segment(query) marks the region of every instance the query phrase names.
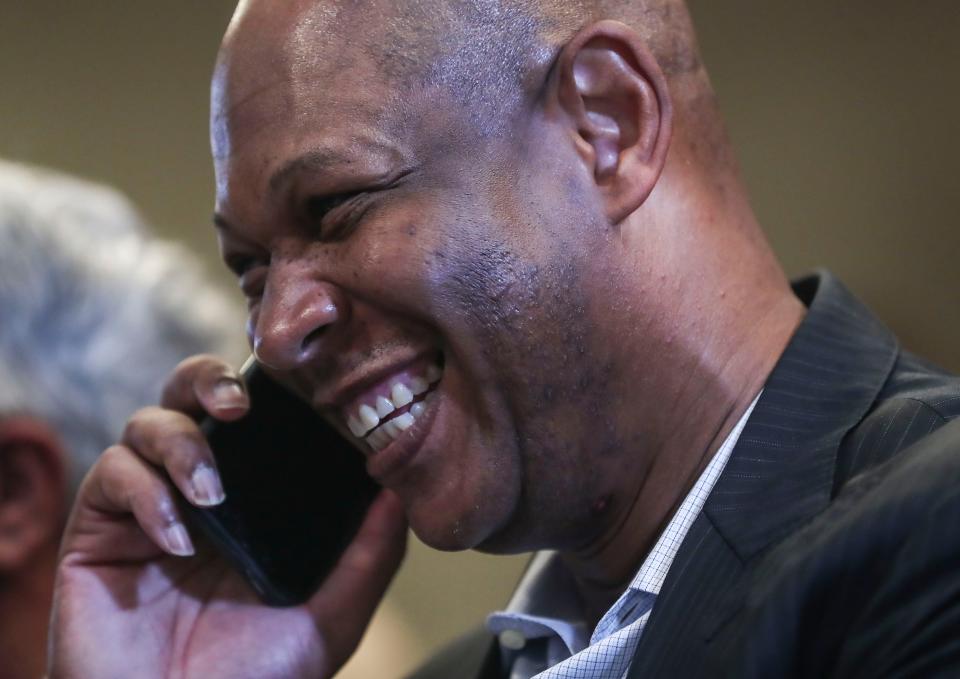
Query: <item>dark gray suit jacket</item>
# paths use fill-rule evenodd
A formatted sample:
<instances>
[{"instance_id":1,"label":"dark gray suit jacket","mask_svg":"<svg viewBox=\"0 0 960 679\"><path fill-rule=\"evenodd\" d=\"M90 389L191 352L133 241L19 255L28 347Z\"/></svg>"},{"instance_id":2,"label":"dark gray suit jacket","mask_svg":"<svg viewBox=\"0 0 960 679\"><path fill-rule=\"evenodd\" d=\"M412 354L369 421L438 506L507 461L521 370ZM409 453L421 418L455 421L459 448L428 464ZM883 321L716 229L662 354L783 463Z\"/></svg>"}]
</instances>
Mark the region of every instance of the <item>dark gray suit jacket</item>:
<instances>
[{"instance_id":1,"label":"dark gray suit jacket","mask_svg":"<svg viewBox=\"0 0 960 679\"><path fill-rule=\"evenodd\" d=\"M960 414L960 379L900 350L891 333L831 275L824 273L796 282L795 291L810 310L772 373L722 475L676 556L635 654L629 677L802 677L960 676L960 423L947 424ZM497 644L479 628L440 653L413 677L420 679L501 677L502 673Z\"/></svg>"}]
</instances>

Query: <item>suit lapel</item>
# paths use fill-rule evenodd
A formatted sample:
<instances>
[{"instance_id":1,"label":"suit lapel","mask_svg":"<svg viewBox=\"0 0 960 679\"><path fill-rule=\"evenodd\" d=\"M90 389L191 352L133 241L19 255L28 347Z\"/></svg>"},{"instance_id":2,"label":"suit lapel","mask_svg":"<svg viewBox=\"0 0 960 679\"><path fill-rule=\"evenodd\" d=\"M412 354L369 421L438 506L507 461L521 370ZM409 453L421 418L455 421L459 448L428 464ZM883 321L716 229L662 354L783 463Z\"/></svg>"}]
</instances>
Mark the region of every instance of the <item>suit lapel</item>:
<instances>
[{"instance_id":1,"label":"suit lapel","mask_svg":"<svg viewBox=\"0 0 960 679\"><path fill-rule=\"evenodd\" d=\"M706 668L707 641L743 604L751 567L761 554L824 509L830 501L837 451L844 436L865 416L890 373L899 351L894 336L832 276L822 273L795 283L795 291L809 307L808 314L773 371L724 471L674 561L634 657L629 677L702 675Z\"/></svg>"},{"instance_id":2,"label":"suit lapel","mask_svg":"<svg viewBox=\"0 0 960 679\"><path fill-rule=\"evenodd\" d=\"M727 608L722 605L731 588L737 588L744 578L744 566L706 517L702 513L693 524L658 596L653 612L641 638L629 674L629 678L687 676L698 674L682 671L686 668L705 666L706 646L701 642L703 617Z\"/></svg>"}]
</instances>

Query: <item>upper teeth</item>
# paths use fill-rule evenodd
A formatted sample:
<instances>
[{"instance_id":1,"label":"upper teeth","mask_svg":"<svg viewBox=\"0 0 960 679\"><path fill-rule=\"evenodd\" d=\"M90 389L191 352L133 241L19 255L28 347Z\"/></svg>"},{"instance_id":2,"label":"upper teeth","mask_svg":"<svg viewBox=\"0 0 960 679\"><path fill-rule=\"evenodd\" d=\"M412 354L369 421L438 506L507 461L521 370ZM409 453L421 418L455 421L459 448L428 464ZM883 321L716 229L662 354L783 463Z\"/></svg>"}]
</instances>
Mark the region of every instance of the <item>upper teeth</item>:
<instances>
[{"instance_id":1,"label":"upper teeth","mask_svg":"<svg viewBox=\"0 0 960 679\"><path fill-rule=\"evenodd\" d=\"M396 405L388 399L382 396L379 396L376 401L376 413L381 419L393 412L397 406L402 404L397 403Z\"/></svg>"},{"instance_id":2,"label":"upper teeth","mask_svg":"<svg viewBox=\"0 0 960 679\"><path fill-rule=\"evenodd\" d=\"M353 435L361 439L377 427L381 421L396 410L410 404L416 396L428 391L430 385L440 379L442 372L438 366L431 364L426 369L424 375L410 377L393 384L389 396L377 396L373 404L365 403L360 405L355 413L348 417L347 425ZM411 426L417 416L423 412L424 408L421 404L414 404L408 412L394 418L372 434L367 439L371 446L378 450Z\"/></svg>"},{"instance_id":3,"label":"upper teeth","mask_svg":"<svg viewBox=\"0 0 960 679\"><path fill-rule=\"evenodd\" d=\"M427 389L420 389L420 391L415 391L413 387L408 387L400 381L392 387L391 393L391 411L397 407L402 407L408 404L412 401L415 394L421 393ZM387 401L382 396L379 400Z\"/></svg>"}]
</instances>

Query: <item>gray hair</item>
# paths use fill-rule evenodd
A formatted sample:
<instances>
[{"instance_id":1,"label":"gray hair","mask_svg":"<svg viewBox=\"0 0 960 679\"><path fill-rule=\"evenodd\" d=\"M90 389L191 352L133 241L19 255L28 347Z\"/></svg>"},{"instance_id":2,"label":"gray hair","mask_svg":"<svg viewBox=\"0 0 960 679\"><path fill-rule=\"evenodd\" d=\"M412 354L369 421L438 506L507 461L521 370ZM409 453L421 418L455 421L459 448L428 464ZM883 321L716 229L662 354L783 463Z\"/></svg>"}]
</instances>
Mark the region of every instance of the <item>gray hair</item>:
<instances>
[{"instance_id":1,"label":"gray hair","mask_svg":"<svg viewBox=\"0 0 960 679\"><path fill-rule=\"evenodd\" d=\"M198 261L180 246L151 238L129 202L112 189L46 171L0 161L0 373L0 415L25 414L42 419L56 430L70 455L69 476L71 493L100 452L118 439L129 415L137 408L156 402L164 379L182 358L211 351L236 362L244 353L242 313L205 279Z\"/></svg>"}]
</instances>

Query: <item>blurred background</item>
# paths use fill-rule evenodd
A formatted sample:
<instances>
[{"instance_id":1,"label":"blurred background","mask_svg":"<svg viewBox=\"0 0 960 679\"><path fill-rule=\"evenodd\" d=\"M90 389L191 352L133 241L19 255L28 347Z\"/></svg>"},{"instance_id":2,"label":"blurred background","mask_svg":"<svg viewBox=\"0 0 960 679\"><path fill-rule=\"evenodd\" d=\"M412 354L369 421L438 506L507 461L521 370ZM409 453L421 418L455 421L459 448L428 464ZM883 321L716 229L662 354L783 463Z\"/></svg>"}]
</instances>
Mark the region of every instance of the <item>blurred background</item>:
<instances>
[{"instance_id":1,"label":"blurred background","mask_svg":"<svg viewBox=\"0 0 960 679\"><path fill-rule=\"evenodd\" d=\"M955 1L831 0L791 3L738 0L692 0L704 52L761 221L791 276L825 265L836 273L898 333L906 347L960 371L960 224L957 219L960 100L960 6ZM116 186L132 198L160 234L183 241L205 259L226 287L234 284L219 266L210 220L213 191L207 139L208 81L217 46L235 4L229 0L100 0L92 2L3 2L0 8L0 157L53 167ZM412 543L406 563L391 590L388 611L377 625L388 632L361 647L361 657L389 659L392 677L412 667L431 648L482 620L490 609L504 604L526 559L437 553Z\"/></svg>"}]
</instances>

